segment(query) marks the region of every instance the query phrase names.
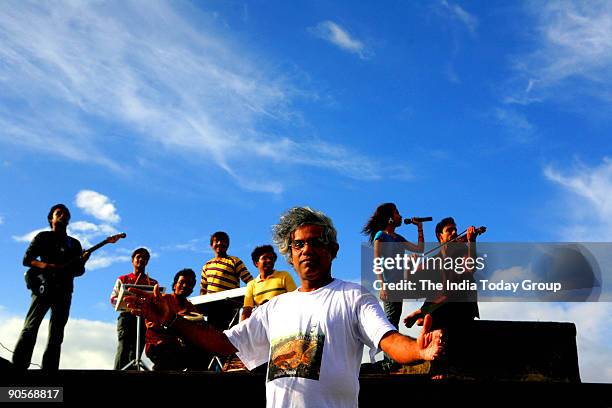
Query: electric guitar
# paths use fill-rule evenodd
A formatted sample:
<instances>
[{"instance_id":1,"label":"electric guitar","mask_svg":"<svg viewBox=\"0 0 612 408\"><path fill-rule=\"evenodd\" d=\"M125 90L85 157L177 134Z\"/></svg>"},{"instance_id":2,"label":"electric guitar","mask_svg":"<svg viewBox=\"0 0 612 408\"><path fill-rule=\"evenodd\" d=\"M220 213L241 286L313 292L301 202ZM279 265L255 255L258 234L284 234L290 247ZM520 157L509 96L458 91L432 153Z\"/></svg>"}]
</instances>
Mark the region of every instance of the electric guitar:
<instances>
[{"instance_id":1,"label":"electric guitar","mask_svg":"<svg viewBox=\"0 0 612 408\"><path fill-rule=\"evenodd\" d=\"M49 294L51 291L53 283L54 285L55 270L45 270L32 266L25 272L24 276L27 288L31 290L33 294L40 296ZM71 260L57 269L64 269L68 267L73 263L78 261L86 254L90 254L109 243L116 243L118 240L126 237L126 233L121 233L109 237L83 252L81 256Z\"/></svg>"}]
</instances>

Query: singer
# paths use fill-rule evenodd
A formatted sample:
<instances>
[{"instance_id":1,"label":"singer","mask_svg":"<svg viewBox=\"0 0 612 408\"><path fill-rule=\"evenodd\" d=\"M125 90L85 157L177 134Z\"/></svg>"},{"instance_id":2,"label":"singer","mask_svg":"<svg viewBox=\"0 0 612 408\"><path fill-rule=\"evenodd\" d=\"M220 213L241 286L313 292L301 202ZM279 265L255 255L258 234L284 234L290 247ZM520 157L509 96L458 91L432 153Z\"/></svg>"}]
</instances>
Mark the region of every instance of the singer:
<instances>
[{"instance_id":1,"label":"singer","mask_svg":"<svg viewBox=\"0 0 612 408\"><path fill-rule=\"evenodd\" d=\"M397 255L402 255L407 251L423 253L424 248L423 224L415 219L411 220L418 227L418 244L414 244L395 232L396 228L402 225L403 219L394 203L386 203L377 207L374 213L363 228L362 232L369 237L370 244L374 245L374 258L393 258ZM380 290L379 294L386 316L393 326L398 328L402 310L402 299L388 292L386 283L399 282L404 279L404 269L386 269L380 276ZM392 360L385 354L385 368L391 371Z\"/></svg>"}]
</instances>

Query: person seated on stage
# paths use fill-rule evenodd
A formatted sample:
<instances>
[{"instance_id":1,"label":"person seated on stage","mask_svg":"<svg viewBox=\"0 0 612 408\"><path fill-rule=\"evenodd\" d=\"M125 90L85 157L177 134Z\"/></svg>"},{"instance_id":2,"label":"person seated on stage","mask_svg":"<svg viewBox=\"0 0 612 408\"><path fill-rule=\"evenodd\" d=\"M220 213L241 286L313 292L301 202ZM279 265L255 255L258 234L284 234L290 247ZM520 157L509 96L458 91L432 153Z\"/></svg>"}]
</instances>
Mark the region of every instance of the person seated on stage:
<instances>
[{"instance_id":1,"label":"person seated on stage","mask_svg":"<svg viewBox=\"0 0 612 408\"><path fill-rule=\"evenodd\" d=\"M433 269L422 269L417 272L423 276L421 278L443 283L444 291L432 291L427 294L425 302L419 310L413 312L403 320L406 323L417 316L416 324L421 325L423 321L422 311L427 311L432 316L434 328L447 328L453 326L457 326L468 323L479 317L479 311L477 303L477 292L473 290L448 290L447 281L458 284L463 281L474 282L475 267L469 267L465 259L471 258L476 260L476 238L478 234L475 227L471 226L467 229L466 242L456 242L457 234L457 227L453 217L448 217L441 220L436 226L435 233L440 244L449 243L440 248L439 252L430 258L438 258L443 261L438 263L429 261L428 264L433 265ZM466 258L461 262L456 262L454 265L463 265L460 271L457 266L453 269L439 268L439 265L444 265L447 258Z\"/></svg>"},{"instance_id":2,"label":"person seated on stage","mask_svg":"<svg viewBox=\"0 0 612 408\"><path fill-rule=\"evenodd\" d=\"M300 277L301 285L299 289L273 298L255 310L250 317L228 330L220 331L209 325L197 325L172 312L167 297L160 295L157 288L151 293L131 289L126 301L131 312L171 328L195 345L210 352L226 355L236 353L249 370L268 361L269 366L266 384L267 407L301 406L306 407L358 407L359 375L364 344L371 348L371 358L379 350L383 350L400 363L437 359L443 351L442 331L430 331L432 320L428 315L417 339L402 335L390 324L376 298L357 284L332 277L332 264L339 250L336 231L330 218L319 212L306 207L295 207L286 212L274 228L274 241Z\"/></svg>"},{"instance_id":3,"label":"person seated on stage","mask_svg":"<svg viewBox=\"0 0 612 408\"><path fill-rule=\"evenodd\" d=\"M288 272L274 270L274 266L277 259L277 255L271 245L263 245L255 248L251 255L254 264L259 271L259 275L247 284L247 288L244 300L243 311L241 317L241 321L251 316L254 306L260 306L275 296L295 290L297 288L292 277Z\"/></svg>"},{"instance_id":4,"label":"person seated on stage","mask_svg":"<svg viewBox=\"0 0 612 408\"><path fill-rule=\"evenodd\" d=\"M240 258L228 255L227 251L229 247L230 241L228 234L222 231L213 233L210 239L210 245L216 255L203 266L202 270L200 290L200 295L211 294L240 287L240 280L246 283L254 279L243 262ZM237 312L237 308L220 303L205 306L208 322L220 330L227 329L232 321Z\"/></svg>"},{"instance_id":5,"label":"person seated on stage","mask_svg":"<svg viewBox=\"0 0 612 408\"><path fill-rule=\"evenodd\" d=\"M128 312L124 311L119 314L117 322L118 345L115 358L114 369L119 370L124 369L128 364L137 358L136 353L137 321L136 317ZM138 248L132 254L132 258L133 272L119 277L116 282L111 294L110 301L114 308L116 304L117 300L122 284L155 285L159 283L154 279L150 278L148 274L145 270L150 258L150 252L145 248ZM143 319L140 328L141 330L140 343L139 347L141 354L145 343L145 333L146 327ZM133 364L129 369L138 369Z\"/></svg>"},{"instance_id":6,"label":"person seated on stage","mask_svg":"<svg viewBox=\"0 0 612 408\"><path fill-rule=\"evenodd\" d=\"M157 323L147 321L145 352L148 358L154 363L153 370L169 370L182 371L186 369L204 369L206 365L206 354L196 349L187 343L174 332ZM174 293L165 295L175 313L191 320L204 321L203 317L198 313L196 308L187 298L193 291L196 281L196 273L191 269L183 269L175 274L172 287Z\"/></svg>"}]
</instances>

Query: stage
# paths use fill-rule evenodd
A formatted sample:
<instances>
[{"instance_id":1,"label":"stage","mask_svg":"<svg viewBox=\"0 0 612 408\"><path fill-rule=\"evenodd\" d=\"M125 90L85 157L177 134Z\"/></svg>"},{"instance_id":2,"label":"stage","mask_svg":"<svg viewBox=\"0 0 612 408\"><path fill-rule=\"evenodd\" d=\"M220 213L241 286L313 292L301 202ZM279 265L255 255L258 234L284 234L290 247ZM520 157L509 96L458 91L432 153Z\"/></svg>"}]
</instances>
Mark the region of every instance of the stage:
<instances>
[{"instance_id":1,"label":"stage","mask_svg":"<svg viewBox=\"0 0 612 408\"><path fill-rule=\"evenodd\" d=\"M101 403L122 406L128 403L158 403L168 399L173 401L172 406L209 406L213 401L227 401L224 405L230 407L246 404L250 407L265 407L265 375L245 372L228 373L196 372L177 373L100 371L90 370L61 370L54 374L43 373L39 370L33 370L23 373L5 372L1 382L3 387L63 387L63 399L65 403L96 404ZM612 384L602 384L529 381L499 381L431 380L428 375L396 375L362 374L360 378L360 406L381 408L382 404L400 404L411 407L436 407L442 404L495 406L500 405L533 406L566 406L568 402L577 398L583 400L581 406L612 406Z\"/></svg>"}]
</instances>

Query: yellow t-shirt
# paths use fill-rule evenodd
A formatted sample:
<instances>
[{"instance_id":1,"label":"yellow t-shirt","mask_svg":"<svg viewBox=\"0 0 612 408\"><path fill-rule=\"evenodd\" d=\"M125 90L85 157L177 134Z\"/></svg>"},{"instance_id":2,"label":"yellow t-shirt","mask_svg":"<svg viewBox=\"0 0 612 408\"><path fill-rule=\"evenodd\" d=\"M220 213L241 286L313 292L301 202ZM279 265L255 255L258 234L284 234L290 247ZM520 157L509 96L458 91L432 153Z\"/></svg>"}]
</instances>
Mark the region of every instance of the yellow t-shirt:
<instances>
[{"instance_id":1,"label":"yellow t-shirt","mask_svg":"<svg viewBox=\"0 0 612 408\"><path fill-rule=\"evenodd\" d=\"M275 271L263 281L260 276L258 276L248 283L244 300L244 307L251 307L258 306L276 296L296 289L297 288L290 274L285 271Z\"/></svg>"}]
</instances>

